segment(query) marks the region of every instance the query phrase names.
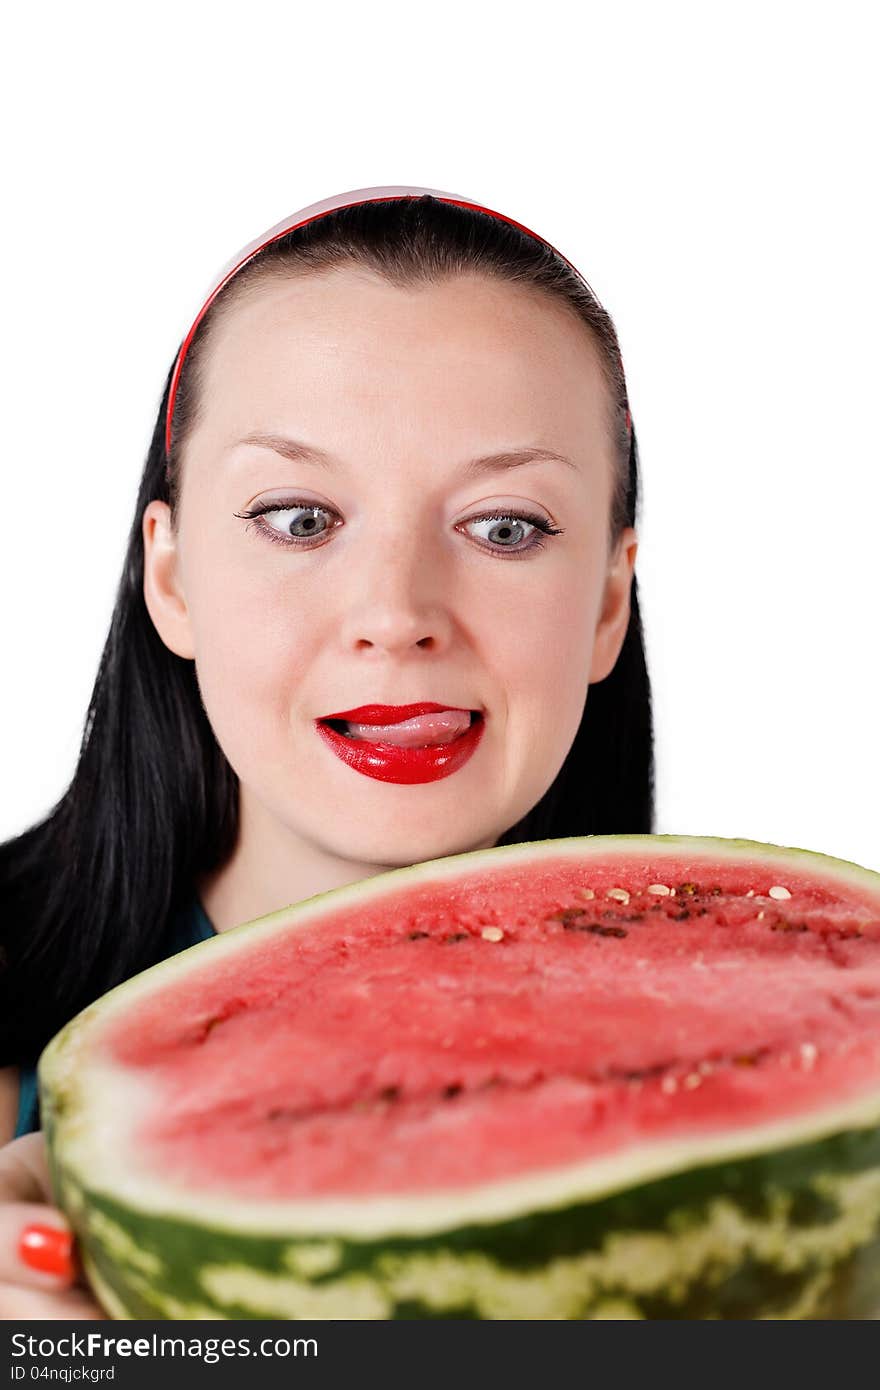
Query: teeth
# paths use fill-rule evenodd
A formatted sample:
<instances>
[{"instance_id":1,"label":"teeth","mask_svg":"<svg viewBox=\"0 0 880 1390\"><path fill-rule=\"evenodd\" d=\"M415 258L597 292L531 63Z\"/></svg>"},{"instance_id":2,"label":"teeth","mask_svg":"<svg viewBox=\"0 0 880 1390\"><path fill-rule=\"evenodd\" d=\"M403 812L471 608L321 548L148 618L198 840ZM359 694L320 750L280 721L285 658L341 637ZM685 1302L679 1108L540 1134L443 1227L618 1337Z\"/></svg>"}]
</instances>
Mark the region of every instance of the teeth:
<instances>
[{"instance_id":1,"label":"teeth","mask_svg":"<svg viewBox=\"0 0 880 1390\"><path fill-rule=\"evenodd\" d=\"M382 743L403 747L430 746L449 742L461 735L470 726L471 716L468 711L446 710L414 717L394 724L382 726L349 722L345 725L345 732L351 739Z\"/></svg>"}]
</instances>

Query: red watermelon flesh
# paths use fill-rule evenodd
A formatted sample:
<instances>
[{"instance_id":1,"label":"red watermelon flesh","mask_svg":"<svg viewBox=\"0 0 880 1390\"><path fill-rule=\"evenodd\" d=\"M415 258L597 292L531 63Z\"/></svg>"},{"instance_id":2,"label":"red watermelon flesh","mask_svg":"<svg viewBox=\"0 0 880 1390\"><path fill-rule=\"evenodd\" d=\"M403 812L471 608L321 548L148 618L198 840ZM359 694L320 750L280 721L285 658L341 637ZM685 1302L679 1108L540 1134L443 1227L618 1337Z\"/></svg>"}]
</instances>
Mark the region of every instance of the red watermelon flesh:
<instances>
[{"instance_id":1,"label":"red watermelon flesh","mask_svg":"<svg viewBox=\"0 0 880 1390\"><path fill-rule=\"evenodd\" d=\"M618 853L611 862L569 855L475 868L449 878L414 877L371 897L368 884L334 910L328 896L286 929L244 929L235 952L202 945L203 965L135 1000L100 1033L101 1054L130 1082L145 1079L133 1146L139 1164L202 1190L263 1199L437 1191L508 1178L610 1154L633 1144L757 1126L876 1090L880 1081L880 904L868 885L832 881L791 857L775 866L760 859Z\"/></svg>"}]
</instances>

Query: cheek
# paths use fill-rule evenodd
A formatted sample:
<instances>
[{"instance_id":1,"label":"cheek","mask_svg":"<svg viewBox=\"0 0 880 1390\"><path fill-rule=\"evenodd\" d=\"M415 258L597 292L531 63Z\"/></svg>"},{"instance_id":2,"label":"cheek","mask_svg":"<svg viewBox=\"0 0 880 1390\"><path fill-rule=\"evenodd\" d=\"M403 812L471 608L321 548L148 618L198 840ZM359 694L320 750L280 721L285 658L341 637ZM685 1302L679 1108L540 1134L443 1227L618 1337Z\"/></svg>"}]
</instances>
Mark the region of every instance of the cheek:
<instances>
[{"instance_id":1,"label":"cheek","mask_svg":"<svg viewBox=\"0 0 880 1390\"><path fill-rule=\"evenodd\" d=\"M231 564L213 570L190 600L195 646L195 666L203 702L218 742L239 776L249 761L268 756L289 725L291 708L313 662L314 627L304 616L313 610L305 594L295 602L277 583L269 584Z\"/></svg>"},{"instance_id":2,"label":"cheek","mask_svg":"<svg viewBox=\"0 0 880 1390\"><path fill-rule=\"evenodd\" d=\"M555 755L559 748L563 758L580 722L587 690L599 604L599 566L591 574L588 561L581 555L579 563L566 563L544 571L541 584L518 592L512 601L495 605L487 628L498 684L505 694L507 731L531 749L536 760Z\"/></svg>"}]
</instances>

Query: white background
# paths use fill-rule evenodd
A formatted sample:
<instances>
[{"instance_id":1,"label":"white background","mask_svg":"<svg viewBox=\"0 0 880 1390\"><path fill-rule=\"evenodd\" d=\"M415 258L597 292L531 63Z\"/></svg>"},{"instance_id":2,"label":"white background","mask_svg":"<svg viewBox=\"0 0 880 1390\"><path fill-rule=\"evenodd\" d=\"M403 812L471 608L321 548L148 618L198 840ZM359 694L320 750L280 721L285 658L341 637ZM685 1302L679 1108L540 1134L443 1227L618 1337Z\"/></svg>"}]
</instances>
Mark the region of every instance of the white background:
<instances>
[{"instance_id":1,"label":"white background","mask_svg":"<svg viewBox=\"0 0 880 1390\"><path fill-rule=\"evenodd\" d=\"M167 369L203 291L236 250L299 206L360 186L412 183L466 194L538 230L582 270L618 324L642 456L644 496L638 565L656 707L659 831L751 837L827 851L880 869L877 611L880 490L875 405L878 375L877 85L870 4L635 4L381 4L308 7L254 0L234 8L155 1L146 7L19 5L6 25L2 108L7 209L2 223L4 384L0 838L17 832L47 811L68 784L110 614L147 444Z\"/></svg>"}]
</instances>

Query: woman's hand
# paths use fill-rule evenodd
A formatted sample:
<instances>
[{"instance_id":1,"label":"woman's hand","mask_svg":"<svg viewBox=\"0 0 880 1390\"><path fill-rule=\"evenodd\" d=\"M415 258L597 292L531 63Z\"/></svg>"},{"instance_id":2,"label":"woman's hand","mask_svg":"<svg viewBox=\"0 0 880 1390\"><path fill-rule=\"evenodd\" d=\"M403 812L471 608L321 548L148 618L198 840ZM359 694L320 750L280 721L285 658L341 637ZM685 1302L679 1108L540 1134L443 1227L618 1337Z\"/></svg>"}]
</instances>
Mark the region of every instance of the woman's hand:
<instances>
[{"instance_id":1,"label":"woman's hand","mask_svg":"<svg viewBox=\"0 0 880 1390\"><path fill-rule=\"evenodd\" d=\"M104 1319L106 1315L87 1291L69 1225L61 1211L50 1205L52 1198L43 1133L26 1134L0 1148L0 1318L5 1320Z\"/></svg>"}]
</instances>

